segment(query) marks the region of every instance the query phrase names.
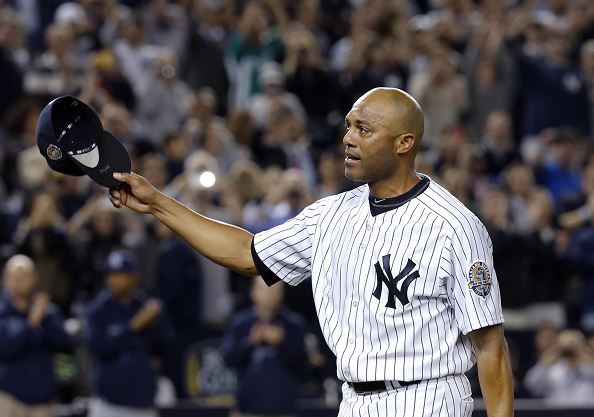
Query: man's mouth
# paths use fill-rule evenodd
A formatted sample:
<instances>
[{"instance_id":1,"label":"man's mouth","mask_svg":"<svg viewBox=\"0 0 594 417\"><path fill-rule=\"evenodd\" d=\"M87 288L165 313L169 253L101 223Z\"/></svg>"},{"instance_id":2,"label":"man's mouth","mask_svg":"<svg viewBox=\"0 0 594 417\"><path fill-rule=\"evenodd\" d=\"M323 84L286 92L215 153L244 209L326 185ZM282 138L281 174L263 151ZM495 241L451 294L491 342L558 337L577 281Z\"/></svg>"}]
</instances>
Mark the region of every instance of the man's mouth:
<instances>
[{"instance_id":1,"label":"man's mouth","mask_svg":"<svg viewBox=\"0 0 594 417\"><path fill-rule=\"evenodd\" d=\"M353 163L359 161L360 159L358 156L352 153L347 151L346 153L345 151L345 163Z\"/></svg>"}]
</instances>

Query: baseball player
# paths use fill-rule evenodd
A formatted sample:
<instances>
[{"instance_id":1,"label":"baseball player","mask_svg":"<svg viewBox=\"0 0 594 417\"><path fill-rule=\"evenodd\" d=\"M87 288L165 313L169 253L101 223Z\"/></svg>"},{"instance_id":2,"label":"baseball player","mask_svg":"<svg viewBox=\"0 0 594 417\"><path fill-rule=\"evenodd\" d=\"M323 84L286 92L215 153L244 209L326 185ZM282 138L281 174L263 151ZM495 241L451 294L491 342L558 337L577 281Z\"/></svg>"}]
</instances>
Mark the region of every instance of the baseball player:
<instances>
[{"instance_id":1,"label":"baseball player","mask_svg":"<svg viewBox=\"0 0 594 417\"><path fill-rule=\"evenodd\" d=\"M452 195L428 177L415 171L414 162L424 130L423 113L414 98L399 89L375 88L359 98L345 118L345 176L365 184L355 189L314 202L294 218L270 230L254 235L240 228L206 218L159 192L138 174L113 174L124 186L109 193L114 206L130 208L142 213L150 213L177 233L199 252L215 262L247 276L261 275L269 285L281 280L293 286L311 277L314 299L320 324L326 341L337 357L337 375L344 383L339 416L398 417L470 416L473 409L470 384L464 373L477 363L480 383L489 417L508 417L513 415L512 378L508 351L501 325L503 321L498 283L493 266L491 241L483 224Z\"/></svg>"}]
</instances>

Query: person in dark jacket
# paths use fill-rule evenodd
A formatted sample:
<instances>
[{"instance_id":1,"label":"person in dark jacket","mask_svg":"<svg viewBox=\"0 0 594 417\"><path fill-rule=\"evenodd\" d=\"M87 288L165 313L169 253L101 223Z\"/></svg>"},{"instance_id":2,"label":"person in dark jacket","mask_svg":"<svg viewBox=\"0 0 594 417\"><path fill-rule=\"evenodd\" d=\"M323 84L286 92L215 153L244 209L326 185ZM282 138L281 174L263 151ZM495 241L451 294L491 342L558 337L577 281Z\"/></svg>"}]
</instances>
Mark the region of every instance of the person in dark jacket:
<instances>
[{"instance_id":1,"label":"person in dark jacket","mask_svg":"<svg viewBox=\"0 0 594 417\"><path fill-rule=\"evenodd\" d=\"M37 278L33 261L25 255L18 254L12 257L6 263L3 275L4 294L0 300L0 415L5 416L36 417L54 417L53 399L57 391L57 383L53 370L53 354L59 351L69 350L74 343L64 329L63 321L56 306L50 303L48 295L41 292L35 293Z\"/></svg>"},{"instance_id":2,"label":"person in dark jacket","mask_svg":"<svg viewBox=\"0 0 594 417\"><path fill-rule=\"evenodd\" d=\"M0 78L2 81L2 94L0 94L0 121L20 98L24 97L23 80L23 75L21 70L15 60L13 49L18 41L18 34L19 28L17 14L11 9L7 7L3 7L0 11Z\"/></svg>"},{"instance_id":3,"label":"person in dark jacket","mask_svg":"<svg viewBox=\"0 0 594 417\"><path fill-rule=\"evenodd\" d=\"M156 417L157 413L153 406L156 389L157 372L152 363L152 356L156 353L162 355L173 338L172 328L164 312L160 301L149 297L137 288L138 280L138 260L132 252L127 250L116 250L109 254L107 260L106 290L98 294L91 304L88 311L85 341L94 361L92 375L94 386L94 397L90 404L88 417Z\"/></svg>"},{"instance_id":4,"label":"person in dark jacket","mask_svg":"<svg viewBox=\"0 0 594 417\"><path fill-rule=\"evenodd\" d=\"M157 263L157 283L156 292L163 302L171 320L176 336L171 348L169 357L165 364L166 369L174 384L178 398L186 397L185 355L188 347L198 342L203 334L203 329L200 323L201 297L201 265L195 252L169 229L160 223L156 223L154 228L159 240L159 245Z\"/></svg>"},{"instance_id":5,"label":"person in dark jacket","mask_svg":"<svg viewBox=\"0 0 594 417\"><path fill-rule=\"evenodd\" d=\"M238 374L238 383L236 395L236 417L245 416L282 416L290 414L294 411L294 401L296 393L296 377L307 361L307 354L304 340L306 331L304 323L300 316L281 306L283 298L283 286L279 285L268 287L262 279L255 278L250 292L254 307L238 313L233 317L224 337L222 347L223 356L227 365L236 369Z\"/></svg>"}]
</instances>

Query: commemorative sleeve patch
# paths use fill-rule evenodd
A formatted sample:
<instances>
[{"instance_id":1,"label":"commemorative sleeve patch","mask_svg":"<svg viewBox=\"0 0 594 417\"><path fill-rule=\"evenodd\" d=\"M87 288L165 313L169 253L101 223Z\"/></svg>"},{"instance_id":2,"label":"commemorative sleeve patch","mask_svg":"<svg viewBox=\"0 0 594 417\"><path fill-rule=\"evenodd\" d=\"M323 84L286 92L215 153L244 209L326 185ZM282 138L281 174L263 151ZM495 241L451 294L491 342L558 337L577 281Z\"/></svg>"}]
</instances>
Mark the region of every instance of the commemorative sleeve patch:
<instances>
[{"instance_id":1,"label":"commemorative sleeve patch","mask_svg":"<svg viewBox=\"0 0 594 417\"><path fill-rule=\"evenodd\" d=\"M490 272L488 267L486 263L482 261L475 261L471 266L469 270L468 283L468 287L477 295L482 297L486 297L490 293L492 284L492 280Z\"/></svg>"}]
</instances>

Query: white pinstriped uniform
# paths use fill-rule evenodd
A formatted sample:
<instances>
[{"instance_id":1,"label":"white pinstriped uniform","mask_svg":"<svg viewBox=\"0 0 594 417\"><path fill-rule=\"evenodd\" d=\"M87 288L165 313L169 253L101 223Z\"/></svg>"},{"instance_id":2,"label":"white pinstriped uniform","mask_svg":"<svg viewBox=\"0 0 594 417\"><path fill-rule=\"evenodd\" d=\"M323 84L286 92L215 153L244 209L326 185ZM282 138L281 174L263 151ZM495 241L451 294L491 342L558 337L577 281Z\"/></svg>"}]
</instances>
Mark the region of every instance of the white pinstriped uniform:
<instances>
[{"instance_id":1,"label":"white pinstriped uniform","mask_svg":"<svg viewBox=\"0 0 594 417\"><path fill-rule=\"evenodd\" d=\"M337 377L348 382L379 381L422 381L416 384L401 387L389 382L390 390L358 396L348 384L343 384L343 396L339 416L399 417L470 416L473 409L469 382L464 375L476 362L468 334L472 330L503 322L499 290L492 259L492 245L485 226L449 192L423 175L421 181L405 195L374 204L367 185L315 202L294 218L279 226L255 235L252 249L256 266L268 283L278 278L294 286L311 277L314 299L321 328L327 343L337 357Z\"/></svg>"}]
</instances>

